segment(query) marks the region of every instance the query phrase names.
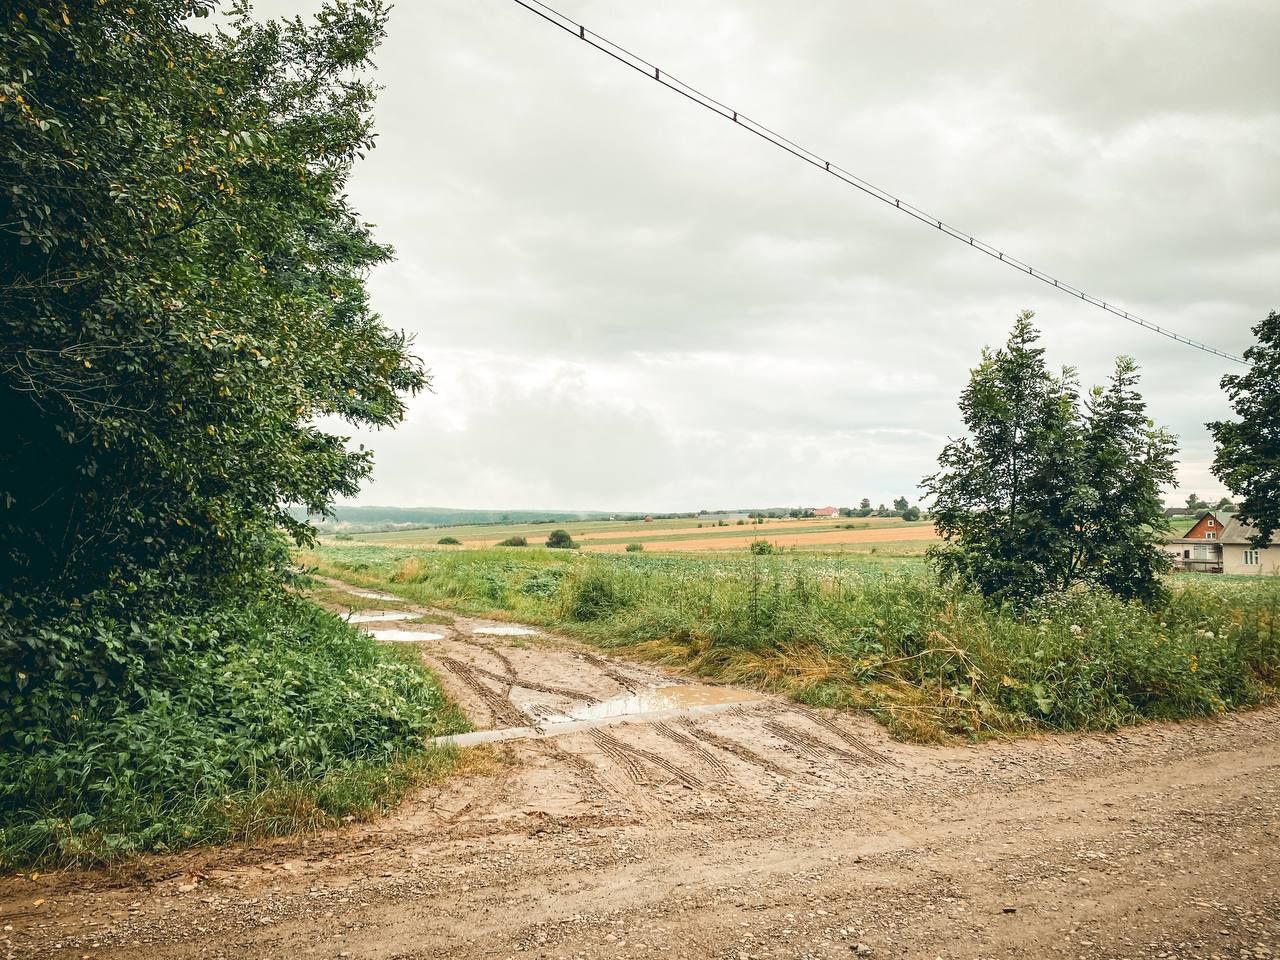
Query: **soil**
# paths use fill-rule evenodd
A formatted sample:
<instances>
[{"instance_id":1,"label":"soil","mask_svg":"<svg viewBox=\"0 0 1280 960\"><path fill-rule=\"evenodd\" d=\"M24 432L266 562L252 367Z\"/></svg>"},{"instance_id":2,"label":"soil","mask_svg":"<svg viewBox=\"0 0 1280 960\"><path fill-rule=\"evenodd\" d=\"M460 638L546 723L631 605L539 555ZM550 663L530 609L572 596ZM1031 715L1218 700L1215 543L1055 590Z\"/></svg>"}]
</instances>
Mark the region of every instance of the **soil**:
<instances>
[{"instance_id":1,"label":"soil","mask_svg":"<svg viewBox=\"0 0 1280 960\"><path fill-rule=\"evenodd\" d=\"M451 626L424 622L417 645L478 728L528 727L521 738L479 748L498 760L417 795L387 819L311 836L136 859L109 871L70 871L0 880L0 956L55 958L566 958L1043 958L1273 958L1280 953L1280 712L1272 708L1206 721L1152 725L1112 734L1044 737L966 747L927 747L893 742L869 718L821 712L746 691L675 699L676 707L653 712L643 692L685 685L688 680L538 633L510 637L480 632L500 624L457 618ZM559 730L557 718L586 707L594 719ZM641 713L615 715L601 704L636 702ZM420 625L397 620L386 627L409 632Z\"/></svg>"}]
</instances>

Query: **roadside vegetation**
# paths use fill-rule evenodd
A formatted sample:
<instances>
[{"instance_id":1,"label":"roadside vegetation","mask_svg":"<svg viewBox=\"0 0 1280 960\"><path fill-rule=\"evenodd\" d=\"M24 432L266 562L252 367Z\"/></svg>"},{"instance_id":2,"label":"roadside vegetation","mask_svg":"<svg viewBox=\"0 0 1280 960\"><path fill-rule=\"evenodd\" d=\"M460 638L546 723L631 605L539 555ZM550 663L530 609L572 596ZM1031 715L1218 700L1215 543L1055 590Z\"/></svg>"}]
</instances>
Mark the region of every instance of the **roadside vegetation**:
<instances>
[{"instance_id":1,"label":"roadside vegetation","mask_svg":"<svg viewBox=\"0 0 1280 960\"><path fill-rule=\"evenodd\" d=\"M351 497L372 468L370 454L315 426L336 418L355 425L392 426L427 379L402 334L386 327L368 305L364 278L390 255L348 203L346 183L355 160L372 146L370 65L387 17L379 0L327 4L314 21L258 22L240 5L226 7L218 31L203 23L216 4L183 0L70 0L60 5L18 2L0 25L0 500L0 866L103 861L127 852L311 828L381 810L411 784L447 769L453 754L428 750L425 737L461 726L427 671L287 591L288 548L312 537L291 509L322 513L337 496Z\"/></svg>"},{"instance_id":2,"label":"roadside vegetation","mask_svg":"<svg viewBox=\"0 0 1280 960\"><path fill-rule=\"evenodd\" d=\"M942 585L919 560L878 563L869 559L805 554L714 556L640 554L588 555L538 550L517 557L498 551L437 552L332 544L301 558L331 576L460 612L501 616L551 627L585 640L686 669L704 677L782 692L813 705L869 709L900 736L927 741L1039 730L1102 730L1150 719L1204 716L1271 701L1280 682L1280 583L1273 578L1174 578L1162 598L1150 606L1094 588L1039 598L1019 613L959 584Z\"/></svg>"}]
</instances>

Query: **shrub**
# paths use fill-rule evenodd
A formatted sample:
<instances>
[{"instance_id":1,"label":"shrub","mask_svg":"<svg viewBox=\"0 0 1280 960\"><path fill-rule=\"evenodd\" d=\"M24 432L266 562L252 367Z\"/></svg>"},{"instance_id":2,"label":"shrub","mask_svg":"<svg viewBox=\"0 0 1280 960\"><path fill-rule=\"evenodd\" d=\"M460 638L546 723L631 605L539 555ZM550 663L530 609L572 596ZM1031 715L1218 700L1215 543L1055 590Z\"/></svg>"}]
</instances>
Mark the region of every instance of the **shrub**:
<instances>
[{"instance_id":1,"label":"shrub","mask_svg":"<svg viewBox=\"0 0 1280 960\"><path fill-rule=\"evenodd\" d=\"M573 541L569 533L563 529L556 529L551 532L546 542L546 547L554 549L576 549L578 545Z\"/></svg>"},{"instance_id":2,"label":"shrub","mask_svg":"<svg viewBox=\"0 0 1280 960\"><path fill-rule=\"evenodd\" d=\"M527 538L523 536L513 536L499 542L496 546L503 547L524 547L528 545Z\"/></svg>"},{"instance_id":3,"label":"shrub","mask_svg":"<svg viewBox=\"0 0 1280 960\"><path fill-rule=\"evenodd\" d=\"M762 539L757 539L750 544L749 550L752 555L767 555L775 553L775 546L769 541Z\"/></svg>"},{"instance_id":4,"label":"shrub","mask_svg":"<svg viewBox=\"0 0 1280 960\"><path fill-rule=\"evenodd\" d=\"M644 551L644 544L637 542L626 544L625 551L631 553Z\"/></svg>"},{"instance_id":5,"label":"shrub","mask_svg":"<svg viewBox=\"0 0 1280 960\"><path fill-rule=\"evenodd\" d=\"M1 753L0 869L34 861L97 863L136 850L163 849L338 823L343 816L368 816L393 801L413 782L405 771L426 761L424 737L466 728L419 661L402 649L385 646L304 600L289 598L162 620L131 628L143 638L163 634L168 648L182 651L152 664L150 685L127 702L110 696L82 698L74 704L52 685L26 701L15 747Z\"/></svg>"},{"instance_id":6,"label":"shrub","mask_svg":"<svg viewBox=\"0 0 1280 960\"><path fill-rule=\"evenodd\" d=\"M353 535L345 532L334 534L334 539L338 541L353 541L354 539Z\"/></svg>"},{"instance_id":7,"label":"shrub","mask_svg":"<svg viewBox=\"0 0 1280 960\"><path fill-rule=\"evenodd\" d=\"M438 545L460 545L461 541L455 537L451 536L443 536L437 542Z\"/></svg>"}]
</instances>

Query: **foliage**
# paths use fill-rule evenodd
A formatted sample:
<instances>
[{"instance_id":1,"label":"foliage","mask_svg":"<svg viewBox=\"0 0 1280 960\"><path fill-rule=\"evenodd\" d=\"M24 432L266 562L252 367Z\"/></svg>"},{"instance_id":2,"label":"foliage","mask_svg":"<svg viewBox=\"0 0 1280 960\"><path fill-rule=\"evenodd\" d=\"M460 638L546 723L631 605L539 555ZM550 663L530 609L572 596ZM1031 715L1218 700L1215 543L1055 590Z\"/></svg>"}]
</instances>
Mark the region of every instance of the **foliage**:
<instances>
[{"instance_id":1,"label":"foliage","mask_svg":"<svg viewBox=\"0 0 1280 960\"><path fill-rule=\"evenodd\" d=\"M915 522L920 520L921 516L921 512L919 506L908 506L908 507L902 511L902 520L909 522Z\"/></svg>"},{"instance_id":2,"label":"foliage","mask_svg":"<svg viewBox=\"0 0 1280 960\"><path fill-rule=\"evenodd\" d=\"M640 552L644 550L644 544L637 542L631 542L626 545L625 550L630 553Z\"/></svg>"},{"instance_id":3,"label":"foliage","mask_svg":"<svg viewBox=\"0 0 1280 960\"><path fill-rule=\"evenodd\" d=\"M405 396L426 382L402 335L386 328L369 307L364 276L389 256L346 202L346 181L353 162L371 146L372 83L361 77L383 32L386 14L379 0L332 4L315 21L258 23L236 12L224 30L197 29L192 19L212 9L204 0L78 0L56 5L17 0L0 25L0 441L0 612L4 660L15 668L0 688L0 710L40 683L142 684L162 635L128 629L181 603L227 602L271 588L287 562L278 529L304 542L310 531L288 513L292 503L320 513L336 495L352 495L372 464L369 453L314 425L327 416L371 426L399 421ZM101 620L124 624L112 645L92 639Z\"/></svg>"},{"instance_id":4,"label":"foliage","mask_svg":"<svg viewBox=\"0 0 1280 960\"><path fill-rule=\"evenodd\" d=\"M577 545L572 539L569 533L563 529L556 529L551 532L546 542L547 548L560 549L576 549Z\"/></svg>"},{"instance_id":5,"label":"foliage","mask_svg":"<svg viewBox=\"0 0 1280 960\"><path fill-rule=\"evenodd\" d=\"M505 539L497 543L497 546L504 547L523 547L529 545L526 537L517 535Z\"/></svg>"},{"instance_id":6,"label":"foliage","mask_svg":"<svg viewBox=\"0 0 1280 960\"><path fill-rule=\"evenodd\" d=\"M959 401L969 435L947 443L939 459L940 471L922 482L935 501L932 516L945 543L930 550L931 561L942 577L968 584L994 600L1024 605L1050 593L1081 584L1098 584L1123 597L1155 600L1161 589L1159 576L1169 561L1155 543L1156 532L1165 529L1161 488L1172 483L1174 443L1168 434L1147 420L1133 361L1121 357L1107 388L1095 388L1081 407L1073 370L1049 373L1029 311L1019 315L1005 348L984 353Z\"/></svg>"},{"instance_id":7,"label":"foliage","mask_svg":"<svg viewBox=\"0 0 1280 960\"><path fill-rule=\"evenodd\" d=\"M410 556L421 557L421 579L395 590L411 600L541 624L720 679L783 691L810 703L871 708L899 734L925 739L1047 729L1108 729L1145 719L1208 715L1274 699L1280 679L1280 582L1274 578L1183 575L1173 579L1167 594L1146 604L1117 597L1103 588L1085 588L1028 603L1023 611L993 605L960 583L941 584L918 565L884 566L863 558L796 554L748 556L526 554L515 560L500 551L440 552L330 546L306 558L333 575L386 590L389 576ZM483 597L488 579L501 582L503 602L497 606Z\"/></svg>"},{"instance_id":8,"label":"foliage","mask_svg":"<svg viewBox=\"0 0 1280 960\"><path fill-rule=\"evenodd\" d=\"M391 802L411 782L400 777L414 769L440 768L448 757L423 757L423 736L466 729L460 715L448 708L436 682L407 651L385 646L303 600L287 599L158 620L146 629L146 638L168 652L153 665L149 684L124 696L75 694L47 686L22 704L18 742L0 755L0 867L36 860L67 862L101 861L133 850L160 849L332 823L345 816L370 814ZM262 812L283 796L294 800L294 818L281 809L262 823Z\"/></svg>"},{"instance_id":9,"label":"foliage","mask_svg":"<svg viewBox=\"0 0 1280 960\"><path fill-rule=\"evenodd\" d=\"M775 547L773 543L764 539L758 539L752 541L749 547L749 552L753 555L766 555L775 553Z\"/></svg>"},{"instance_id":10,"label":"foliage","mask_svg":"<svg viewBox=\"0 0 1280 960\"><path fill-rule=\"evenodd\" d=\"M437 544L442 545L460 545L461 541L457 538L452 536L445 536L437 539Z\"/></svg>"},{"instance_id":11,"label":"foliage","mask_svg":"<svg viewBox=\"0 0 1280 960\"><path fill-rule=\"evenodd\" d=\"M390 257L345 198L351 166L373 143L370 113L375 88L366 74L387 18L381 0L333 0L311 21L255 22L238 2L215 29L196 21L215 10L213 0L13 0L0 24L0 619L0 857L77 859L259 832L238 813L271 796L310 803L318 823L365 798L391 797L389 784L424 758L422 737L442 710L439 693L419 668L376 651L371 640L284 596L289 540L308 542L312 532L290 509L322 514L337 495L352 495L371 467L371 453L318 426L323 421L386 427L401 419L405 397L427 384L420 362L369 307L367 272Z\"/></svg>"},{"instance_id":12,"label":"foliage","mask_svg":"<svg viewBox=\"0 0 1280 960\"><path fill-rule=\"evenodd\" d=\"M1259 342L1246 349L1244 356L1251 366L1246 373L1223 376L1221 383L1239 420L1208 423L1218 447L1211 470L1239 499L1240 519L1254 527L1254 543L1265 547L1280 526L1280 420L1280 315L1273 311L1252 329Z\"/></svg>"}]
</instances>

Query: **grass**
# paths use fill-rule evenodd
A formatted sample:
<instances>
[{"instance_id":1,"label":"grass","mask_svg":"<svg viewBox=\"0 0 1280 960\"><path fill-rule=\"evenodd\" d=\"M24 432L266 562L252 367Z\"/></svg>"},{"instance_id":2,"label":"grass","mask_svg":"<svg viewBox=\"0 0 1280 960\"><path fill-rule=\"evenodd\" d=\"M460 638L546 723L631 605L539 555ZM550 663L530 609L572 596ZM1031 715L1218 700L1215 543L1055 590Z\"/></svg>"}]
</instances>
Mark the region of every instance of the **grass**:
<instances>
[{"instance_id":1,"label":"grass","mask_svg":"<svg viewBox=\"0 0 1280 960\"><path fill-rule=\"evenodd\" d=\"M468 725L412 651L383 645L305 600L284 597L232 610L205 611L189 624L178 619L149 627L188 640L181 652L151 665L145 683L87 698L51 686L28 695L16 747L0 753L0 867L102 863L135 852L311 830L375 816L396 804L413 786L440 778L457 763L457 750L427 746L426 737L466 730Z\"/></svg>"},{"instance_id":2,"label":"grass","mask_svg":"<svg viewBox=\"0 0 1280 960\"><path fill-rule=\"evenodd\" d=\"M1274 700L1280 677L1280 585L1274 578L1176 577L1169 602L1152 609L1094 592L1078 592L1043 603L1021 617L991 606L972 594L938 585L918 558L789 553L777 555L578 555L538 549L517 555L488 549L446 554L384 547L330 545L305 560L338 577L460 612L504 616L555 628L592 642L684 668L702 676L774 690L811 704L869 709L897 735L927 741L1041 730L1106 729L1150 719L1210 715Z\"/></svg>"}]
</instances>

